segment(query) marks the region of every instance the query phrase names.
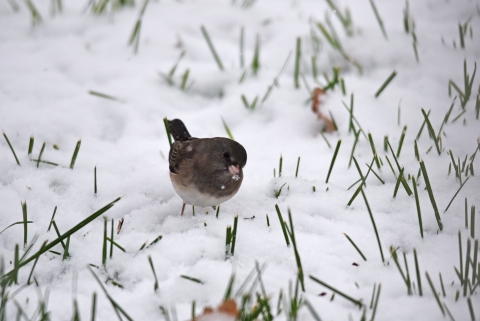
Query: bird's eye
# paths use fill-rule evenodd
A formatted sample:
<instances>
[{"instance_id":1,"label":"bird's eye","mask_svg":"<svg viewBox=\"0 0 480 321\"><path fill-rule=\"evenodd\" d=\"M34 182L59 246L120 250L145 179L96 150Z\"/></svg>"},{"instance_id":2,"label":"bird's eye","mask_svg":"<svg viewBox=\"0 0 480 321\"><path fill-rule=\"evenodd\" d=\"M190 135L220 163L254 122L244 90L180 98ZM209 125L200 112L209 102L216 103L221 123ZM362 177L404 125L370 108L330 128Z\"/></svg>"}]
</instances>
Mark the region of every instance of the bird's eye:
<instances>
[{"instance_id":1,"label":"bird's eye","mask_svg":"<svg viewBox=\"0 0 480 321\"><path fill-rule=\"evenodd\" d=\"M230 157L229 151L228 153L227 151L223 153L223 155L225 159L229 159Z\"/></svg>"}]
</instances>

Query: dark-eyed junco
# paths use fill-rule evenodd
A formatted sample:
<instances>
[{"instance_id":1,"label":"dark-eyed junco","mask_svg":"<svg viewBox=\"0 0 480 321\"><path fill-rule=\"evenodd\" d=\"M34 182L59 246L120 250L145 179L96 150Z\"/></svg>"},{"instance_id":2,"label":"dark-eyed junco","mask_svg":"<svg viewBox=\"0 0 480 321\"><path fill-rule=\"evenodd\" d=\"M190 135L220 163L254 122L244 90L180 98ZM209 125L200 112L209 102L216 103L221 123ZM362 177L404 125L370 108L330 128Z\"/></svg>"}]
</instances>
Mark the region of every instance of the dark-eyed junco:
<instances>
[{"instance_id":1,"label":"dark-eyed junco","mask_svg":"<svg viewBox=\"0 0 480 321\"><path fill-rule=\"evenodd\" d=\"M190 135L183 122L177 118L168 122L174 140L169 153L169 162L170 176L175 192L183 199L182 216L187 203L197 206L210 206L214 207L232 198L240 188L243 178L243 173L242 169L245 165L247 160L247 153L242 145L231 139L221 137L207 138L195 138Z\"/></svg>"}]
</instances>

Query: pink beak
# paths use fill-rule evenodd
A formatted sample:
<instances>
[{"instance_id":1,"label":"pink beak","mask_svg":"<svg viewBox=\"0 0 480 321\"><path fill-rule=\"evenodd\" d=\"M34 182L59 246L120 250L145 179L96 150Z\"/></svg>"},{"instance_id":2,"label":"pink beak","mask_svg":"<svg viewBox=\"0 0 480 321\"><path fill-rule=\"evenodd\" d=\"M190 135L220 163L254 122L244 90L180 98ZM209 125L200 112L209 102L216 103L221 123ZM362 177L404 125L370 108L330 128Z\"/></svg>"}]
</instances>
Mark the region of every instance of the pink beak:
<instances>
[{"instance_id":1,"label":"pink beak","mask_svg":"<svg viewBox=\"0 0 480 321\"><path fill-rule=\"evenodd\" d=\"M239 175L240 170L239 165L231 165L229 166L228 167L228 168L231 174L235 176L235 175Z\"/></svg>"}]
</instances>

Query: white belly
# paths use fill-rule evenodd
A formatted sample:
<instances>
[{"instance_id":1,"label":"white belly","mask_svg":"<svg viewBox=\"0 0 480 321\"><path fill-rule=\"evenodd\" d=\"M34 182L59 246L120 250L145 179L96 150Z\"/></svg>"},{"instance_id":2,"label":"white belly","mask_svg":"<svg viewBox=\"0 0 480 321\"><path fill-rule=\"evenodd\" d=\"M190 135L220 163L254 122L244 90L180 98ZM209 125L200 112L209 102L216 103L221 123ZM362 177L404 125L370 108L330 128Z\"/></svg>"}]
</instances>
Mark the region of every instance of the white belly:
<instances>
[{"instance_id":1,"label":"white belly","mask_svg":"<svg viewBox=\"0 0 480 321\"><path fill-rule=\"evenodd\" d=\"M218 198L207 194L201 194L198 190L194 188L188 189L184 189L180 190L175 185L174 188L177 193L182 199L184 203L193 205L198 206L216 206L230 199L234 195L226 196Z\"/></svg>"}]
</instances>

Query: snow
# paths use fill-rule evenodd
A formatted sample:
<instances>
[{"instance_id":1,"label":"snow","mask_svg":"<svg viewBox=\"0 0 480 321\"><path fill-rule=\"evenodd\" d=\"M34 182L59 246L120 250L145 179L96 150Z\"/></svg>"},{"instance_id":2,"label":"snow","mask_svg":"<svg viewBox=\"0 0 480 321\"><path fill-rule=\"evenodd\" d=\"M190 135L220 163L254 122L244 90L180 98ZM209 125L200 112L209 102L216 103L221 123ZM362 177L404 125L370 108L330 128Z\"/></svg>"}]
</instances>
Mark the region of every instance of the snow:
<instances>
[{"instance_id":1,"label":"snow","mask_svg":"<svg viewBox=\"0 0 480 321\"><path fill-rule=\"evenodd\" d=\"M470 320L470 311L453 266L459 267L458 230L462 231L463 261L470 229L465 229L465 201L480 209L480 155L473 162L475 171L447 211L443 212L460 186L453 172L448 176L449 150L461 161L475 152L480 134L480 122L474 115L479 80L478 72L466 111L457 121L451 122L462 110L457 98L442 138L443 153L437 153L425 127L418 143L445 229L439 231L422 175L418 186L425 238L420 236L415 197L407 195L402 185L393 199L396 180L385 160L393 156L383 150L383 137L387 135L396 153L404 125L407 129L399 161L406 175L417 175L420 166L414 155L414 140L424 120L420 109L431 110L429 117L435 130L439 129L454 97L447 94L450 78L463 89L463 60L471 77L475 60L480 63L480 1L411 1L410 11L415 20L420 63L415 62L411 36L403 32L404 1L376 1L389 38L385 41L368 1L338 0L338 8L350 7L356 35L347 37L327 2L258 0L250 8L242 8L241 1L150 1L143 17L138 54L127 43L142 4L97 16L81 2L65 1L63 12L51 17L47 1L33 0L44 21L32 28L27 7L22 1L15 13L6 0L0 3L0 127L8 136L22 166L18 167L5 139L0 139L0 230L23 219L21 202L26 201L28 209L28 242L39 235L32 253L45 241L57 239L54 229L46 232L55 206L58 230L62 233L121 195L122 199L104 214L110 220L126 220L115 241L126 249L125 253L116 248L105 269L91 267L101 280L113 279L124 288L105 283L108 293L135 321L163 318L159 306L176 310L180 321L191 317L191 303L196 300L197 316L205 306L217 307L221 303L232 271L236 273L235 292L257 262L267 265L262 279L275 315L280 288L288 294L289 281L296 282L297 268L292 246L287 247L274 205L278 204L287 223L290 207L305 279L305 296L323 320L360 320L363 311L337 294L331 302L332 291L308 278L310 274L367 305L367 315L374 285L382 284L376 320L438 320L443 316L424 274L427 270L439 294L441 273L447 297L439 296L456 320ZM162 118L181 118L194 137L227 136L222 119L249 154L242 185L236 196L222 205L217 219L211 208L186 208L184 216L180 216L182 202L170 183L167 160L169 145ZM50 252L41 256L33 272L43 296L49 288L48 309L53 320L71 320L76 297L82 319L90 319L92 292L98 292L97 320L116 320L114 310L86 265L102 266L103 222L101 217L71 236L68 260ZM321 126L306 101L310 96L303 83L294 88L295 38L302 37L301 69L311 90L315 85L311 69L311 29L322 41L317 61L321 87L326 84L321 74L325 71L331 78L333 66L339 66L348 91L345 97L338 87L324 95L321 109L331 111L340 130L325 135L331 145L330 149L319 133ZM346 189L360 177L354 165L348 167L355 136L348 132L349 116L341 101L348 105L354 92L354 114L366 134L371 133L378 153L384 164L377 172L386 184L369 175L365 191L376 225L386 263L381 258L369 213L361 194L347 207L356 188ZM417 286L413 250L417 251L422 278L423 296L409 294L389 251L390 246L398 248L399 262L405 272L402 251L406 252L411 279ZM14 225L0 234L0 253L7 272L13 268L15 243L23 246L23 225ZM314 23L325 22L325 13L333 23L346 53L363 65L363 75L327 43ZM259 74L248 73L242 83L239 50L240 27L245 30L245 67L250 68L257 33L261 40ZM33 284L20 291L14 298L30 317L38 307L38 288ZM361 134L354 154L365 176L373 156L369 142ZM239 215L235 257L225 260L225 229ZM241 94L251 103L258 94L260 101L281 70L291 52L290 62L266 101L250 111L242 104ZM225 67L220 72L199 26L204 25ZM458 24L468 21L474 36L467 35L464 49L460 48ZM184 50L171 87L157 72L167 73ZM27 282L33 263L20 269L18 284L9 289L10 294ZM188 68L193 83L187 92L180 91L181 77ZM395 69L399 73L377 99L373 95ZM42 159L63 165L58 167L30 161L38 156L44 141L46 145ZM328 183L325 183L335 147L341 138L341 145ZM13 320L18 311L12 299L7 305L6 320ZM68 168L75 146L81 138L81 147L73 170ZM470 298L477 318L480 314L478 289ZM368 260L364 261L343 234L351 236ZM160 288L154 293L154 276L147 258L151 256ZM312 320L309 310L302 306L299 319ZM90 94L91 90L117 97L114 101ZM27 154L30 135L36 139L31 158ZM149 244L160 235L164 236L155 245L138 251L145 242ZM204 285L180 278L182 274L202 280ZM98 193L94 195L94 166L97 170ZM282 177L278 177L280 153L283 157ZM298 157L302 157L297 178L295 174ZM286 182L278 199L273 195ZM53 249L64 254L61 245ZM461 295L456 303L455 295L458 289ZM477 222L475 241L480 235ZM288 318L281 312L279 320Z\"/></svg>"}]
</instances>

